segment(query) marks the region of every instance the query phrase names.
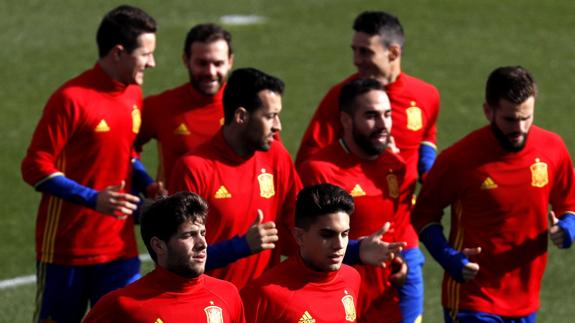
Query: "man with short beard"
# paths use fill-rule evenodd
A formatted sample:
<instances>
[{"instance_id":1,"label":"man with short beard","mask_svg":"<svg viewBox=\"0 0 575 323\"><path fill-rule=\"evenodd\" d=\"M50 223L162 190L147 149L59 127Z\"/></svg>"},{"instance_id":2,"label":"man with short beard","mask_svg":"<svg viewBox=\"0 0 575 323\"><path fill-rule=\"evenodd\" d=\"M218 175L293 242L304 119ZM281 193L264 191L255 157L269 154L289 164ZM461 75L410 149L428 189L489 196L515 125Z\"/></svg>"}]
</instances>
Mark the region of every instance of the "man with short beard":
<instances>
[{"instance_id":1,"label":"man with short beard","mask_svg":"<svg viewBox=\"0 0 575 323\"><path fill-rule=\"evenodd\" d=\"M390 102L381 83L372 79L357 79L348 83L342 88L339 99L340 117L343 133L339 140L318 151L315 155L298 167L302 182L306 185L328 183L342 187L354 197L356 209L351 220L350 238L357 238L368 235L388 221L392 227L383 237L383 241L394 242L401 237L397 235L398 229L409 221L409 215L397 206L401 203L408 203L411 195L405 184L406 165L402 158L393 152L394 147L391 132L392 123ZM362 265L355 266L362 278L358 302L359 322L399 322L403 319L400 311L398 291L394 286L400 287L405 277L407 269L401 258L398 257L387 263L385 268Z\"/></svg>"},{"instance_id":2,"label":"man with short beard","mask_svg":"<svg viewBox=\"0 0 575 323\"><path fill-rule=\"evenodd\" d=\"M425 246L445 270L443 285L442 303L446 322L535 322L540 303L540 287L547 260L547 235L558 248L569 248L575 236L575 192L573 164L564 143L558 135L533 125L537 87L532 75L522 66L511 66L494 69L487 81L483 110L490 124L474 131L441 153L423 185L412 215L412 222ZM444 208L451 206L451 229L449 243L443 234L441 223ZM553 210L549 215L550 224L547 215L550 204ZM553 214L560 215L558 220Z\"/></svg>"},{"instance_id":3,"label":"man with short beard","mask_svg":"<svg viewBox=\"0 0 575 323\"><path fill-rule=\"evenodd\" d=\"M205 236L206 230L205 226L208 209L207 203L195 193L181 192L157 201L144 211L141 222L141 234L147 249L156 266L154 270L134 283L103 297L89 313L84 322L236 322L241 323L245 322L242 303L238 291L233 284L204 275L207 245Z\"/></svg>"},{"instance_id":4,"label":"man with short beard","mask_svg":"<svg viewBox=\"0 0 575 323\"><path fill-rule=\"evenodd\" d=\"M226 78L232 67L234 58L231 41L231 34L219 26L211 23L195 25L188 33L184 45L182 60L188 71L189 82L159 94L147 97L144 102L142 116L142 125L135 144L140 147L152 139L156 139L158 143L160 163L157 175L158 180L168 185L169 178L173 165L178 158L197 149L200 145L216 134L223 124L223 110L222 101Z\"/></svg>"}]
</instances>

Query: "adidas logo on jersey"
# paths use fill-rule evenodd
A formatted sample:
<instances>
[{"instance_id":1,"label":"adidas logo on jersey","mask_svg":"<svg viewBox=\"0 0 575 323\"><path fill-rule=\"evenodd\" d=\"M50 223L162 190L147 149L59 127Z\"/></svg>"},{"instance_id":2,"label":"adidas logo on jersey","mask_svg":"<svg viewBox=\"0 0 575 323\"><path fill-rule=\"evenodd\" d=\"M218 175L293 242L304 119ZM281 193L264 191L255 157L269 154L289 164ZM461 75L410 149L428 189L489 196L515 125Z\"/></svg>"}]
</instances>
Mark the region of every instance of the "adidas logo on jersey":
<instances>
[{"instance_id":1,"label":"adidas logo on jersey","mask_svg":"<svg viewBox=\"0 0 575 323\"><path fill-rule=\"evenodd\" d=\"M309 313L308 311L305 311L301 318L298 321L298 323L313 323L317 322L313 318Z\"/></svg>"},{"instance_id":2,"label":"adidas logo on jersey","mask_svg":"<svg viewBox=\"0 0 575 323\"><path fill-rule=\"evenodd\" d=\"M480 188L484 190L494 189L498 187L498 185L489 177L487 177L481 185Z\"/></svg>"},{"instance_id":3,"label":"adidas logo on jersey","mask_svg":"<svg viewBox=\"0 0 575 323\"><path fill-rule=\"evenodd\" d=\"M158 318L153 322L156 323L164 323L162 319Z\"/></svg>"},{"instance_id":4,"label":"adidas logo on jersey","mask_svg":"<svg viewBox=\"0 0 575 323\"><path fill-rule=\"evenodd\" d=\"M183 123L182 123L174 130L174 134L179 135L190 135L190 132L186 125Z\"/></svg>"},{"instance_id":5,"label":"adidas logo on jersey","mask_svg":"<svg viewBox=\"0 0 575 323\"><path fill-rule=\"evenodd\" d=\"M110 128L107 123L103 118L98 124L94 130L96 131L94 132L109 132L110 130Z\"/></svg>"},{"instance_id":6,"label":"adidas logo on jersey","mask_svg":"<svg viewBox=\"0 0 575 323\"><path fill-rule=\"evenodd\" d=\"M226 187L222 185L223 186L220 186L214 195L215 200L216 199L220 199L231 198L232 196L229 192Z\"/></svg>"},{"instance_id":7,"label":"adidas logo on jersey","mask_svg":"<svg viewBox=\"0 0 575 323\"><path fill-rule=\"evenodd\" d=\"M352 197L365 196L366 194L366 193L359 184L356 184L352 190L351 190L350 194Z\"/></svg>"}]
</instances>

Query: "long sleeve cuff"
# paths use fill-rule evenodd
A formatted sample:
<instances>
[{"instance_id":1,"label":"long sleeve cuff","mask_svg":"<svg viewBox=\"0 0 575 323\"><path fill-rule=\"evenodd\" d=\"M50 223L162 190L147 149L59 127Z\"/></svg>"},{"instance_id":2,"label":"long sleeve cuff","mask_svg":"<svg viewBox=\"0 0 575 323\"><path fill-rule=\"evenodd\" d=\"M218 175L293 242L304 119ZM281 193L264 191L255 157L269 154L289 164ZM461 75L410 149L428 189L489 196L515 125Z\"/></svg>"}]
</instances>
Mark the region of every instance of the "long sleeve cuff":
<instances>
[{"instance_id":1,"label":"long sleeve cuff","mask_svg":"<svg viewBox=\"0 0 575 323\"><path fill-rule=\"evenodd\" d=\"M361 240L349 240L343 262L348 265L350 265L361 264L360 251Z\"/></svg>"},{"instance_id":2,"label":"long sleeve cuff","mask_svg":"<svg viewBox=\"0 0 575 323\"><path fill-rule=\"evenodd\" d=\"M570 248L575 237L575 215L570 213L567 213L562 216L557 224L565 233L564 237L563 248Z\"/></svg>"},{"instance_id":3,"label":"long sleeve cuff","mask_svg":"<svg viewBox=\"0 0 575 323\"><path fill-rule=\"evenodd\" d=\"M435 260L447 271L449 275L459 282L464 282L463 277L463 267L469 263L468 258L462 253L450 247L444 235L442 226L438 224L434 224L427 227L422 231L420 233L419 237Z\"/></svg>"},{"instance_id":4,"label":"long sleeve cuff","mask_svg":"<svg viewBox=\"0 0 575 323\"><path fill-rule=\"evenodd\" d=\"M133 172L132 177L132 187L131 191L137 195L140 193L146 194L146 190L148 186L154 182L154 180L148 173L140 159L136 158L133 158L132 161Z\"/></svg>"},{"instance_id":5,"label":"long sleeve cuff","mask_svg":"<svg viewBox=\"0 0 575 323\"><path fill-rule=\"evenodd\" d=\"M35 187L38 191L56 196L76 204L81 204L90 208L95 209L98 195L98 191L80 184L66 177L60 173L56 173L55 175L43 181Z\"/></svg>"}]
</instances>

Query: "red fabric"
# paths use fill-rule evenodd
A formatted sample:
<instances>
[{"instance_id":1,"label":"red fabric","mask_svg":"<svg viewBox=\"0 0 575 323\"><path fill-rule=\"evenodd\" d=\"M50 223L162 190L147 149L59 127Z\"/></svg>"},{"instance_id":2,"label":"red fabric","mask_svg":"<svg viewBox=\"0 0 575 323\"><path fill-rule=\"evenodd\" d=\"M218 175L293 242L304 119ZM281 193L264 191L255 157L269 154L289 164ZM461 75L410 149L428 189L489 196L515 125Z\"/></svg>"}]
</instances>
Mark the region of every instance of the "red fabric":
<instances>
[{"instance_id":1,"label":"red fabric","mask_svg":"<svg viewBox=\"0 0 575 323\"><path fill-rule=\"evenodd\" d=\"M431 223L440 223L444 208L451 205L451 230L449 238L450 245L459 250L469 247L482 247L482 253L470 259L481 267L475 280L460 285L448 276L444 275L442 303L444 307L456 310L465 309L513 317L528 315L539 308L540 286L547 260L548 228L547 210L550 202L557 214L575 211L575 191L573 165L563 141L555 134L534 126L531 128L524 150L515 153L504 151L496 139L491 129L487 126L473 132L448 149L439 156L422 189L413 213L413 223L418 232Z\"/></svg>"},{"instance_id":2,"label":"red fabric","mask_svg":"<svg viewBox=\"0 0 575 323\"><path fill-rule=\"evenodd\" d=\"M93 69L87 71L66 83L51 96L44 110L22 164L22 174L25 181L34 186L59 172L80 184L97 190L126 181L126 187L130 187L132 146L140 125L141 89L135 85L126 86L109 78L97 64ZM88 265L108 262L123 257L137 257L137 250L133 229L133 219L119 220L83 206L43 193L38 213L36 229L36 250L38 260L49 263L72 265Z\"/></svg>"},{"instance_id":3,"label":"red fabric","mask_svg":"<svg viewBox=\"0 0 575 323\"><path fill-rule=\"evenodd\" d=\"M169 272L158 266L156 269L139 280L125 287L108 294L98 301L93 309L89 312L84 321L85 323L96 322L140 322L144 323L155 322L220 322L225 323L230 322L245 323L242 303L237 289L233 284L204 275L194 279L188 279ZM211 321L207 316L211 315Z\"/></svg>"},{"instance_id":4,"label":"red fabric","mask_svg":"<svg viewBox=\"0 0 575 323\"><path fill-rule=\"evenodd\" d=\"M224 86L214 96L207 96L197 91L189 82L178 87L153 96L147 97L144 101L142 117L142 127L137 139L137 143L140 147L152 139L157 139L159 146L160 164L157 176L159 180L168 180L174 164L179 157L194 151L202 144L209 140L220 128L223 124L224 116L222 103Z\"/></svg>"},{"instance_id":5,"label":"red fabric","mask_svg":"<svg viewBox=\"0 0 575 323\"><path fill-rule=\"evenodd\" d=\"M340 270L326 273L313 271L306 266L298 255L288 259L270 270L241 290L242 297L245 307L247 321L254 323L311 322L321 323L326 322L356 322L356 303L361 278L355 269L343 264ZM346 312L344 306L344 297L347 302L350 298L354 305L352 310L347 311L348 319L346 319Z\"/></svg>"},{"instance_id":6,"label":"red fabric","mask_svg":"<svg viewBox=\"0 0 575 323\"><path fill-rule=\"evenodd\" d=\"M386 241L403 241L413 236L413 229L409 221L409 215L404 208L398 207L403 203L410 203L410 193L406 186L402 186L405 173L405 164L402 158L387 151L374 160L363 160L346 151L340 142L335 142L320 150L310 159L302 164L298 169L304 185L309 185L323 183L330 183L341 187L352 195L356 206L356 210L350 219L350 238L355 239L369 235L382 227L386 221L391 223L390 229L382 238ZM362 317L384 311L387 313L386 317L394 316L396 322L401 320L399 305L399 297L396 290L388 280L391 267L389 263L385 269L366 265L359 265L353 266L361 273L362 282L358 308ZM407 248L417 247L417 239L410 239ZM366 316L373 319L377 322L377 316Z\"/></svg>"},{"instance_id":7,"label":"red fabric","mask_svg":"<svg viewBox=\"0 0 575 323\"><path fill-rule=\"evenodd\" d=\"M194 191L208 201L209 207L206 227L208 244L230 239L238 235L244 235L256 218L257 210L262 209L264 216L263 222L275 221L280 231L280 248L266 251L239 260L224 268L210 271L211 276L230 281L240 288L252 279L257 277L269 266L278 262L280 251L287 255L292 252L294 243L289 232L293 225L294 210L296 197L301 185L289 154L281 142L277 141L273 142L268 152L258 151L252 156L245 159L236 154L226 142L221 131L214 138L199 148L195 155L187 155L179 159L175 164L168 189L172 193L179 191Z\"/></svg>"}]
</instances>

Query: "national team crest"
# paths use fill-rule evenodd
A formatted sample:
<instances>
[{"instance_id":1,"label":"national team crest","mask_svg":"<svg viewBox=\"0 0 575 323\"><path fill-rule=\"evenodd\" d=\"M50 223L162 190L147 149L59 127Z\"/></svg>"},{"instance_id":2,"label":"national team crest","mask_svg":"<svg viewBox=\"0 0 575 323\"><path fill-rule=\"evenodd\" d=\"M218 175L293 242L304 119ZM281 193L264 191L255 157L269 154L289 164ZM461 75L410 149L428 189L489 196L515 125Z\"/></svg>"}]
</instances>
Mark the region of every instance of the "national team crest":
<instances>
[{"instance_id":1,"label":"national team crest","mask_svg":"<svg viewBox=\"0 0 575 323\"><path fill-rule=\"evenodd\" d=\"M209 323L224 323L222 309L219 307L212 304L214 304L211 300L210 302L211 305L205 308L204 309L204 310L206 314L206 322Z\"/></svg>"},{"instance_id":2,"label":"national team crest","mask_svg":"<svg viewBox=\"0 0 575 323\"><path fill-rule=\"evenodd\" d=\"M388 174L386 178L388 186L389 195L393 198L397 198L399 195L399 183L396 175L392 174Z\"/></svg>"},{"instance_id":3,"label":"national team crest","mask_svg":"<svg viewBox=\"0 0 575 323\"><path fill-rule=\"evenodd\" d=\"M132 119L132 132L136 134L139 132L141 124L141 115L140 110L139 110L137 105L134 105L131 113Z\"/></svg>"},{"instance_id":4,"label":"national team crest","mask_svg":"<svg viewBox=\"0 0 575 323\"><path fill-rule=\"evenodd\" d=\"M411 107L410 107L406 109L407 119L407 128L413 131L417 131L421 129L422 129L423 125L422 110L418 107L417 108L416 103L417 102L413 101L411 103Z\"/></svg>"},{"instance_id":5,"label":"national team crest","mask_svg":"<svg viewBox=\"0 0 575 323\"><path fill-rule=\"evenodd\" d=\"M345 292L346 294L341 300L343 304L345 312L346 317L346 321L354 322L356 319L356 312L354 303L353 296L348 294L346 290Z\"/></svg>"},{"instance_id":6,"label":"national team crest","mask_svg":"<svg viewBox=\"0 0 575 323\"><path fill-rule=\"evenodd\" d=\"M262 172L257 178L259 184L260 192L260 196L268 199L274 196L275 195L274 182L273 175L269 173L268 174L264 168L260 171Z\"/></svg>"},{"instance_id":7,"label":"national team crest","mask_svg":"<svg viewBox=\"0 0 575 323\"><path fill-rule=\"evenodd\" d=\"M539 158L535 158L535 163L530 166L531 174L531 186L541 188L547 185L549 181L548 178L548 166L545 162L541 162Z\"/></svg>"}]
</instances>

